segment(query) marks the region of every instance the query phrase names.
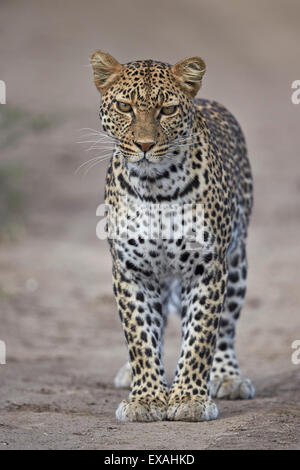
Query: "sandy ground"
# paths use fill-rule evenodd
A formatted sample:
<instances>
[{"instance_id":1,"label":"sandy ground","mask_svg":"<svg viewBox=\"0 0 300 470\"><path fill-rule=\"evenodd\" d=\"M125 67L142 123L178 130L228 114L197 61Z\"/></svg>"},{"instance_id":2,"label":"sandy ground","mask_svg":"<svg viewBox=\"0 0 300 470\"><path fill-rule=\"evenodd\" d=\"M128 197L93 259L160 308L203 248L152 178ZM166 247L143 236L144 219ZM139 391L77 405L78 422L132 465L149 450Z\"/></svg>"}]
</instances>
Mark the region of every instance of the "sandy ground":
<instances>
[{"instance_id":1,"label":"sandy ground","mask_svg":"<svg viewBox=\"0 0 300 470\"><path fill-rule=\"evenodd\" d=\"M7 365L0 365L0 449L298 449L300 444L300 366L292 363L292 342L300 337L299 241L300 209L299 121L300 105L291 105L291 81L298 79L299 3L295 1L178 1L153 2L90 1L40 2L32 0L11 2L7 0L0 4L0 76L7 84L7 105L49 116L53 123L39 133L27 132L1 151L1 162L22 164L25 168L21 183L27 214L18 241L0 244L0 337L7 345ZM98 166L85 177L73 174L77 167L89 157L84 146L78 144L78 129L85 127L98 128L97 113L99 97L92 83L87 57L96 48L104 48L123 62L136 58L154 58L173 62L189 55L201 55L207 60L208 72L201 95L219 100L236 114L246 132L255 181L255 209L249 237L249 280L247 302L238 328L237 349L243 373L254 381L257 391L256 399L249 401L218 401L220 416L217 421L205 423L180 423L120 424L115 421L114 411L127 392L113 388L113 377L127 357L111 286L111 265L107 244L96 239L96 207L102 202L105 165ZM179 319L171 317L167 331L165 362L171 380L179 352Z\"/></svg>"}]
</instances>

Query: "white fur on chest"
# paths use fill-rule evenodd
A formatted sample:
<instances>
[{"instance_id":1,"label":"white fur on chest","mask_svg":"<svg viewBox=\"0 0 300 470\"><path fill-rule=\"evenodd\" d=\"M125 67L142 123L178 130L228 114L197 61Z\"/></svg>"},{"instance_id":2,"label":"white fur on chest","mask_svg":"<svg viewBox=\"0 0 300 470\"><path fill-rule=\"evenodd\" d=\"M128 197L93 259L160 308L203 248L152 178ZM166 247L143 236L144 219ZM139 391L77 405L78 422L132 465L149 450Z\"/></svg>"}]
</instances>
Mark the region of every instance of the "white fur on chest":
<instances>
[{"instance_id":1,"label":"white fur on chest","mask_svg":"<svg viewBox=\"0 0 300 470\"><path fill-rule=\"evenodd\" d=\"M193 263L201 263L206 255L212 248L204 239L204 228L201 208L197 211L192 205L183 205L178 202L163 204L142 203L131 197L126 200L126 204L118 207L118 224L121 229L117 236L113 240L122 269L131 270L142 276L163 279L171 277L181 278L187 275L192 275L193 269ZM198 211L199 220L194 221Z\"/></svg>"}]
</instances>

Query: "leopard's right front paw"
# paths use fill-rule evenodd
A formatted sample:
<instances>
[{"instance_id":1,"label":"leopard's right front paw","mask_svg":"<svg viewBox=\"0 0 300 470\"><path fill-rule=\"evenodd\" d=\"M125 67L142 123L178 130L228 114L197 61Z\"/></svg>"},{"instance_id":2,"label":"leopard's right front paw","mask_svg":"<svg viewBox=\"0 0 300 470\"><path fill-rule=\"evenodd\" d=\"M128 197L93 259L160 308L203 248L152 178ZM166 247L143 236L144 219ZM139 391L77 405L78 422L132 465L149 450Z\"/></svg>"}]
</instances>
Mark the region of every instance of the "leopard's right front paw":
<instances>
[{"instance_id":1,"label":"leopard's right front paw","mask_svg":"<svg viewBox=\"0 0 300 470\"><path fill-rule=\"evenodd\" d=\"M124 422L143 422L160 421L166 419L167 413L167 402L158 398L130 398L127 400L123 400L119 405L116 411L116 416L117 420Z\"/></svg>"},{"instance_id":2,"label":"leopard's right front paw","mask_svg":"<svg viewBox=\"0 0 300 470\"><path fill-rule=\"evenodd\" d=\"M196 422L212 420L217 419L218 415L218 410L216 404L212 400L208 399L197 399L185 398L179 401L177 400L172 403L172 400L169 404L167 416L168 420L179 421L183 421Z\"/></svg>"}]
</instances>

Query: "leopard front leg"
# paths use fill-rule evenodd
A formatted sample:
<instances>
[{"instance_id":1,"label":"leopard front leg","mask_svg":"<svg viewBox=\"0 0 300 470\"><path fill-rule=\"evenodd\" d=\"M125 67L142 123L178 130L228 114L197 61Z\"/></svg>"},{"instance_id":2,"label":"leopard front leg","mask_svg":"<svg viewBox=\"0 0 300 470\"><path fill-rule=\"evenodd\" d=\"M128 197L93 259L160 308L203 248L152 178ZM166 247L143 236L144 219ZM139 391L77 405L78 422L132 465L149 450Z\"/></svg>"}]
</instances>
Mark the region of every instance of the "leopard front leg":
<instances>
[{"instance_id":1,"label":"leopard front leg","mask_svg":"<svg viewBox=\"0 0 300 470\"><path fill-rule=\"evenodd\" d=\"M216 419L218 415L217 407L211 399L209 379L215 348L220 315L223 307L227 276L227 268L225 263L215 263L207 272L201 264L196 267L197 276L183 281L182 288L182 345L180 358L177 367L174 381L170 390L167 416L169 420L186 421L202 421Z\"/></svg>"},{"instance_id":2,"label":"leopard front leg","mask_svg":"<svg viewBox=\"0 0 300 470\"><path fill-rule=\"evenodd\" d=\"M132 377L131 391L127 400L122 401L116 411L116 418L121 421L155 421L165 419L167 414L168 390L162 361L161 344L162 331L164 323L161 306L159 284L152 280L150 281L141 280L137 277L133 278L127 273L125 275L115 271L114 278L114 287L121 321L128 347Z\"/></svg>"},{"instance_id":3,"label":"leopard front leg","mask_svg":"<svg viewBox=\"0 0 300 470\"><path fill-rule=\"evenodd\" d=\"M228 265L228 279L224 309L221 315L220 325L215 354L210 376L212 396L221 399L250 399L254 397L255 393L255 389L250 379L243 376L239 368L235 352L234 344L236 324L243 306L246 292L247 262L245 240L241 238L238 242L234 250L227 255Z\"/></svg>"}]
</instances>

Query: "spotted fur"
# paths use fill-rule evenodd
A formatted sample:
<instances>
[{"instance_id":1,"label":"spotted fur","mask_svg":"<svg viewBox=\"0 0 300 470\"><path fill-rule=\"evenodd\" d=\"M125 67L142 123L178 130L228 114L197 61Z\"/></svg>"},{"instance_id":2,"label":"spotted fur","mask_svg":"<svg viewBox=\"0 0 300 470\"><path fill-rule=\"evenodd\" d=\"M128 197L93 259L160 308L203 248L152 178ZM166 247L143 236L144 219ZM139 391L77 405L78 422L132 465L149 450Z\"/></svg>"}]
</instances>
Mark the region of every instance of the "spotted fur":
<instances>
[{"instance_id":1,"label":"spotted fur","mask_svg":"<svg viewBox=\"0 0 300 470\"><path fill-rule=\"evenodd\" d=\"M252 178L243 134L235 118L221 105L213 101L194 99L205 71L205 63L199 58L185 59L174 66L151 60L136 61L121 66L114 58L97 50L91 58L95 83L102 95L100 116L104 130L116 144L107 175L105 199L121 227L125 225L133 233L126 237L108 237L113 263L113 288L129 352L129 363L124 365L116 377L116 386L131 386L130 396L120 404L116 413L117 419L124 421L180 420L195 421L215 419L219 411L211 398L253 398L254 389L249 379L242 378L234 351L235 326L245 298L247 269L246 246L247 229L252 205ZM166 239L159 237L159 222L149 238L148 219L136 218L135 208L142 205L147 212L154 204L173 205L197 204L202 207L203 222L201 239L191 248L185 236ZM182 341L181 352L172 386L167 385L162 357L163 333L169 311L180 313L182 325ZM119 111L120 103L131 112ZM108 232L112 219L108 217Z\"/></svg>"}]
</instances>

